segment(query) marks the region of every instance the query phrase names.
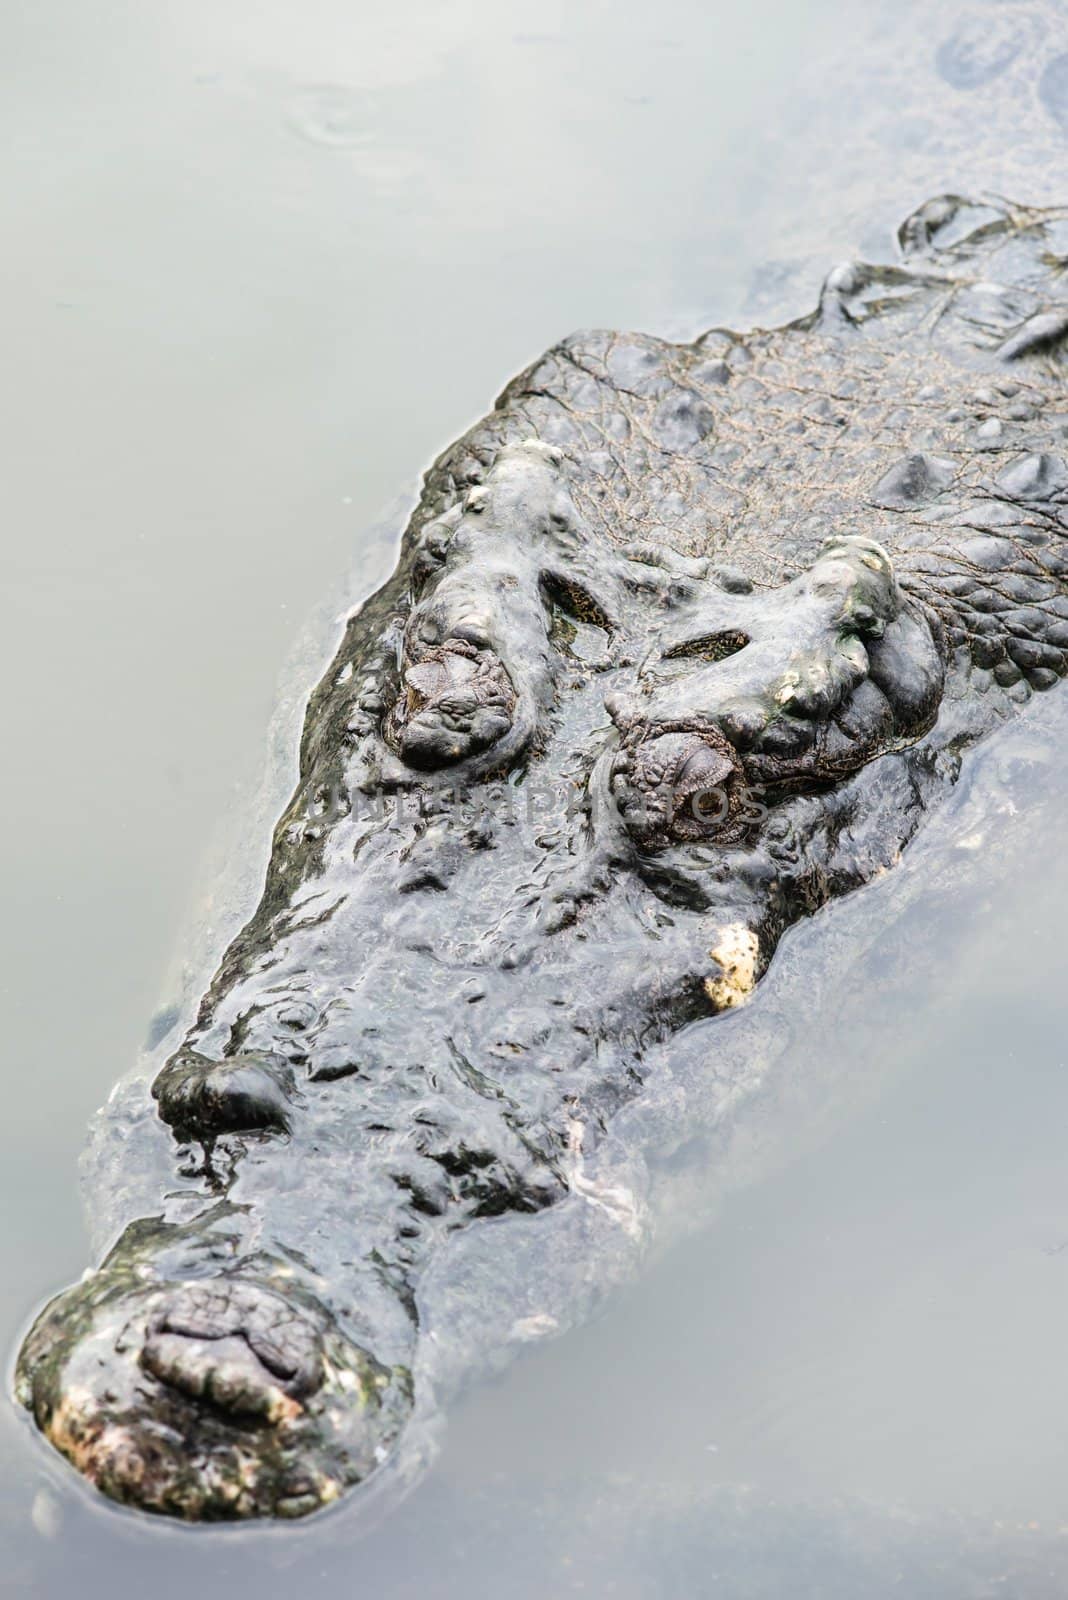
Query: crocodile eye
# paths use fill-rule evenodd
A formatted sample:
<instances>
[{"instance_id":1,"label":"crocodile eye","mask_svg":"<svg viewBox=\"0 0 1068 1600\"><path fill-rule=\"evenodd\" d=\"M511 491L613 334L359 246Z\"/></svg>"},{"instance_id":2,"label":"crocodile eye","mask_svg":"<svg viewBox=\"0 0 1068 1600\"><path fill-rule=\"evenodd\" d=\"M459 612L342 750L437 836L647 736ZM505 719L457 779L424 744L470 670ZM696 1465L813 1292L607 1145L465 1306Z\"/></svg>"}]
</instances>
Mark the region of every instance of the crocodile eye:
<instances>
[{"instance_id":1,"label":"crocodile eye","mask_svg":"<svg viewBox=\"0 0 1068 1600\"><path fill-rule=\"evenodd\" d=\"M749 636L740 630L726 630L714 633L702 635L675 645L663 653L662 659L668 660L687 659L698 659L713 663L724 660L744 649L750 642Z\"/></svg>"},{"instance_id":2,"label":"crocodile eye","mask_svg":"<svg viewBox=\"0 0 1068 1600\"><path fill-rule=\"evenodd\" d=\"M729 798L724 788L711 788L697 791L690 797L689 805L695 819L706 825L716 825L726 820L729 812Z\"/></svg>"}]
</instances>

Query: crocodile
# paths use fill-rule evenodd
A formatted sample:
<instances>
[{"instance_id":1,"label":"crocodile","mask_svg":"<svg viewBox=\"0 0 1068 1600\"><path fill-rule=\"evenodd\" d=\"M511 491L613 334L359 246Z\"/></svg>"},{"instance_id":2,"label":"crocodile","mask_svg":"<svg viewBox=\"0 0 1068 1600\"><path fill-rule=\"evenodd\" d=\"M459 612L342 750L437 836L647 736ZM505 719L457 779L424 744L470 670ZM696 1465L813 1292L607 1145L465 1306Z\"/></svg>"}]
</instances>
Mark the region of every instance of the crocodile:
<instances>
[{"instance_id":1,"label":"crocodile","mask_svg":"<svg viewBox=\"0 0 1068 1600\"><path fill-rule=\"evenodd\" d=\"M597 330L568 337L508 385L492 410L428 469L391 578L352 615L303 721L297 788L277 825L260 903L222 957L189 1029L157 1073L104 1110L116 1175L161 1136L169 1153L154 1215L132 1215L99 1266L41 1310L18 1354L16 1392L50 1443L112 1500L192 1521L305 1516L415 1460L416 1419L442 1407L428 1377L427 1285L449 1279L473 1344L503 1351L555 1328L538 1295L582 1307L633 1260L645 1224L618 1147L631 1108L677 1043L705 1026L707 1100L729 1115L733 1086L715 1070L715 1028L750 999L787 928L887 872L958 779L968 751L1068 669L1068 407L1068 210L941 195L904 221L894 264L848 261L828 274L814 311L784 327L741 334L717 328L688 344ZM497 1290L518 1265L524 1289L502 1322Z\"/></svg>"}]
</instances>

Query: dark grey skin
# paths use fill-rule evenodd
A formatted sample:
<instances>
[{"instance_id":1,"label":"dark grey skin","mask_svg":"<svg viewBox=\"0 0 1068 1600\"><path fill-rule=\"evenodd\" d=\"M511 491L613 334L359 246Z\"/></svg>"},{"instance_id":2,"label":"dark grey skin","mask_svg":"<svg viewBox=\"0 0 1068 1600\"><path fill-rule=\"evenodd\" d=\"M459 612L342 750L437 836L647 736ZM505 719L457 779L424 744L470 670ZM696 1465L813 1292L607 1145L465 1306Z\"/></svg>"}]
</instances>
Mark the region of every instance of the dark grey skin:
<instances>
[{"instance_id":1,"label":"dark grey skin","mask_svg":"<svg viewBox=\"0 0 1068 1600\"><path fill-rule=\"evenodd\" d=\"M1068 351L1067 215L942 197L903 224L901 266L836 268L813 315L775 332L713 332L689 346L603 332L571 337L508 386L493 412L433 465L389 582L354 617L306 712L298 790L278 825L261 905L224 956L193 1027L151 1090L175 1151L157 1215L132 1221L98 1270L46 1306L21 1348L17 1391L50 1441L108 1496L149 1510L202 1520L305 1515L404 1458L407 1423L418 1407L424 1292L462 1230L506 1276L534 1218L597 1217L596 1247L549 1251L556 1295L584 1305L632 1224L626 1192L589 1177L660 1055L692 1025L747 1000L789 924L888 869L958 775L964 750L1064 674L1068 657L1068 408L1061 410ZM456 1287L470 1319L494 1304L488 1281L471 1274ZM116 1131L130 1161L142 1150L144 1109ZM725 1092L708 1062L708 1098Z\"/></svg>"}]
</instances>

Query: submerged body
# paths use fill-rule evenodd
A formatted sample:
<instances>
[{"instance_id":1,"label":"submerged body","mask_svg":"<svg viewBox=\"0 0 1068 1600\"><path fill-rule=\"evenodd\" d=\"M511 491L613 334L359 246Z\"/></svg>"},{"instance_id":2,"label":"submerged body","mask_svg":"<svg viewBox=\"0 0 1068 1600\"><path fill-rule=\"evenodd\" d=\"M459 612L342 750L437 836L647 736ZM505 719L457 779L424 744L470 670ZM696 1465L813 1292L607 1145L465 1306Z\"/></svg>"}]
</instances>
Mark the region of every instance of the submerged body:
<instances>
[{"instance_id":1,"label":"submerged body","mask_svg":"<svg viewBox=\"0 0 1068 1600\"><path fill-rule=\"evenodd\" d=\"M889 868L958 773L964 748L1064 673L1068 653L1066 416L1055 413L1068 349L1068 216L944 199L927 204L902 227L902 266L836 268L812 317L773 333L713 333L686 347L616 333L575 336L513 382L494 411L432 467L391 580L353 619L306 716L299 789L278 827L262 903L224 957L194 1026L152 1087L159 1116L175 1133L176 1168L155 1216L132 1221L100 1269L44 1309L20 1354L18 1390L51 1442L112 1497L190 1519L302 1514L328 1503L399 1455L418 1392L426 1283L455 1269L465 1316L494 1323L494 1273L512 1277L512 1318L481 1341L504 1345L554 1327L538 1266L551 1263L554 1299L580 1305L632 1257L642 1232L640 1199L607 1158L619 1119L675 1038L749 996L789 923ZM710 1031L707 1097L728 1108L734 1086L719 1075ZM450 1244L459 1234L484 1241L460 1270Z\"/></svg>"}]
</instances>

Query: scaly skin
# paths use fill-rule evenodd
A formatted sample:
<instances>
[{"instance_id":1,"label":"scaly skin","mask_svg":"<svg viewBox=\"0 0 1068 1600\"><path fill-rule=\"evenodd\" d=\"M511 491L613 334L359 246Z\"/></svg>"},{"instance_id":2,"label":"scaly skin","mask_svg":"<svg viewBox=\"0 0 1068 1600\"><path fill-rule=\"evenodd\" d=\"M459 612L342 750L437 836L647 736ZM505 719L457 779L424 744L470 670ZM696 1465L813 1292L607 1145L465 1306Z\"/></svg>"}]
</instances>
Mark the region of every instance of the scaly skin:
<instances>
[{"instance_id":1,"label":"scaly skin","mask_svg":"<svg viewBox=\"0 0 1068 1600\"><path fill-rule=\"evenodd\" d=\"M189 1034L152 1091L179 1151L156 1217L131 1223L99 1270L45 1307L20 1353L18 1391L51 1442L113 1498L188 1519L300 1514L327 1504L404 1452L425 1287L455 1237L495 1222L503 1275L520 1216L545 1218L546 1238L582 1205L603 1231L585 1257L564 1256L577 1301L640 1222L625 1190L590 1177L618 1113L642 1087L653 1054L688 1024L747 999L788 924L889 867L959 771L962 751L1066 671L1068 482L1061 403L1068 352L1068 285L1050 233L1066 214L930 202L903 225L901 266L836 268L813 315L775 332L711 333L689 346L603 332L569 338L507 388L494 411L431 467L392 579L353 619L306 716L299 787L278 827L262 903L225 955ZM121 1128L124 1160L138 1159L140 1132ZM472 1305L491 1304L486 1284L464 1285Z\"/></svg>"}]
</instances>

